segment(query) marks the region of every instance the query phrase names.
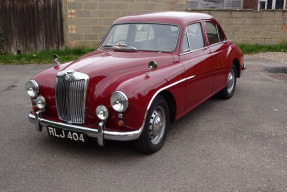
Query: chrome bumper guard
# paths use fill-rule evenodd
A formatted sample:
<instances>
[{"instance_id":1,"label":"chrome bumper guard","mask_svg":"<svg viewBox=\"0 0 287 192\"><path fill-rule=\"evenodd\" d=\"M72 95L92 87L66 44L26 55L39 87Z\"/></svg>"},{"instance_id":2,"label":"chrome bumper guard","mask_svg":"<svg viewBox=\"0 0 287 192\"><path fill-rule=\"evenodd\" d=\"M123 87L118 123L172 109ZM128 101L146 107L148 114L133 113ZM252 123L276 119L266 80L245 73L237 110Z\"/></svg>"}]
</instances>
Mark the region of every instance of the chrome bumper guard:
<instances>
[{"instance_id":1,"label":"chrome bumper guard","mask_svg":"<svg viewBox=\"0 0 287 192\"><path fill-rule=\"evenodd\" d=\"M97 138L99 146L104 146L104 140L106 139L108 140L125 141L135 140L139 138L142 132L143 128L142 126L139 130L127 132L119 132L109 131L105 130L105 123L101 121L98 125L98 129L93 129L85 127L72 124L57 122L42 118L41 116L41 112L37 111L34 116L31 112L28 116L29 121L35 124L35 126L36 130L40 132L42 131L42 127L47 127L49 126L66 130L78 132L85 133L90 137Z\"/></svg>"}]
</instances>

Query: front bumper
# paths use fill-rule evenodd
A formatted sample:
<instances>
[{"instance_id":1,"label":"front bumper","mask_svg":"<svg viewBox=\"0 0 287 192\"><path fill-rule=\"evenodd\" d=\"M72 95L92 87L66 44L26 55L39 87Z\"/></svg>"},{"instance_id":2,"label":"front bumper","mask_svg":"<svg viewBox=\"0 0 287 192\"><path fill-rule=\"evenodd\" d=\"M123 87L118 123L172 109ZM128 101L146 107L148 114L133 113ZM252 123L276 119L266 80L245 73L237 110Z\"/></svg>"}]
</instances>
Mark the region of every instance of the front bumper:
<instances>
[{"instance_id":1,"label":"front bumper","mask_svg":"<svg viewBox=\"0 0 287 192\"><path fill-rule=\"evenodd\" d=\"M34 114L36 115L30 113L28 116L29 121L35 124L36 131L37 130L41 132L43 127L51 126L52 127L60 128L64 130L74 131L78 132L85 133L90 137L97 138L99 146L103 146L104 144L104 140L106 139L108 140L125 141L135 140L139 138L142 132L143 128L143 125L139 130L127 132L121 132L109 131L105 130L105 123L101 121L98 125L98 129L93 129L86 127L76 125L72 124L57 122L46 119L41 117L41 113L42 112L38 111Z\"/></svg>"}]
</instances>

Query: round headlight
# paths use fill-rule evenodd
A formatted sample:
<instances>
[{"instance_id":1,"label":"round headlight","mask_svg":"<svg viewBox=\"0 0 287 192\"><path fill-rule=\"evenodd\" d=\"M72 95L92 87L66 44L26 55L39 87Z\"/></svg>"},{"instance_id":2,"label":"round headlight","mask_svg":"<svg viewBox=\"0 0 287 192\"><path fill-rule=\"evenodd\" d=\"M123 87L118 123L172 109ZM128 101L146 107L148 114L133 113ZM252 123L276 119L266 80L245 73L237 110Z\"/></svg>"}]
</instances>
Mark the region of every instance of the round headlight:
<instances>
[{"instance_id":1,"label":"round headlight","mask_svg":"<svg viewBox=\"0 0 287 192\"><path fill-rule=\"evenodd\" d=\"M107 108L103 105L99 105L96 109L96 115L97 115L99 119L104 120L106 120L108 117L108 112Z\"/></svg>"},{"instance_id":2,"label":"round headlight","mask_svg":"<svg viewBox=\"0 0 287 192\"><path fill-rule=\"evenodd\" d=\"M123 92L117 91L113 93L110 99L110 102L113 109L118 112L124 112L128 107L128 99L126 95Z\"/></svg>"},{"instance_id":3,"label":"round headlight","mask_svg":"<svg viewBox=\"0 0 287 192\"><path fill-rule=\"evenodd\" d=\"M36 105L39 109L44 109L46 105L46 102L44 97L42 96L38 96L35 101Z\"/></svg>"},{"instance_id":4,"label":"round headlight","mask_svg":"<svg viewBox=\"0 0 287 192\"><path fill-rule=\"evenodd\" d=\"M33 80L30 80L26 83L25 88L26 90L28 95L31 97L36 98L34 97L38 96L39 92L39 86L37 82Z\"/></svg>"}]
</instances>

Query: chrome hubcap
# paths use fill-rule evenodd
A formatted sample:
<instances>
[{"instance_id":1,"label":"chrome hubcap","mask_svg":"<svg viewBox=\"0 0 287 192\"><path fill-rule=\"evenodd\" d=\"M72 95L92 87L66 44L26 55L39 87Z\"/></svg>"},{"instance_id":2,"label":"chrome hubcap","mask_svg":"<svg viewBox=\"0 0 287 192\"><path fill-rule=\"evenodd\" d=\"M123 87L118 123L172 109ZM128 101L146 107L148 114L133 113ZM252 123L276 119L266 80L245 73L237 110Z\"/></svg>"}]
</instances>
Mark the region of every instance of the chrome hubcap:
<instances>
[{"instance_id":1,"label":"chrome hubcap","mask_svg":"<svg viewBox=\"0 0 287 192\"><path fill-rule=\"evenodd\" d=\"M158 144L161 140L164 134L166 124L165 115L163 108L160 106L158 106L152 113L151 117L150 118L149 129L149 133L150 139L153 144Z\"/></svg>"},{"instance_id":2,"label":"chrome hubcap","mask_svg":"<svg viewBox=\"0 0 287 192\"><path fill-rule=\"evenodd\" d=\"M231 69L228 76L227 85L227 89L228 93L231 93L233 91L235 82L235 74L233 69Z\"/></svg>"}]
</instances>

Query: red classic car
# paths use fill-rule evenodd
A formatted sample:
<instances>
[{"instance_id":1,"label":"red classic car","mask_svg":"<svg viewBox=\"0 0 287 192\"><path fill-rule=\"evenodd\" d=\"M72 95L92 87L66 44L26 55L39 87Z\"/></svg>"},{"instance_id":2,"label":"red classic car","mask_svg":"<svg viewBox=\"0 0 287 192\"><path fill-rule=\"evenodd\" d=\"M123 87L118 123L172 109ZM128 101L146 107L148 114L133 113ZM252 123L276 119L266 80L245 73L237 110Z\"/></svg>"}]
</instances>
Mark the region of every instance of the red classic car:
<instances>
[{"instance_id":1,"label":"red classic car","mask_svg":"<svg viewBox=\"0 0 287 192\"><path fill-rule=\"evenodd\" d=\"M162 147L166 138L169 124L181 117L216 93L225 99L231 98L234 93L236 85L236 78L241 77L244 67L242 51L230 41L226 37L222 29L214 17L206 14L179 12L164 12L124 17L116 20L96 50L72 62L56 66L38 74L26 83L25 87L32 102L32 110L29 114L29 120L35 124L37 130L41 131L43 127L47 130L49 135L81 142L85 142L90 137L97 138L98 144L103 146L105 140L129 141L133 140L138 149L146 153L154 153Z\"/></svg>"}]
</instances>

